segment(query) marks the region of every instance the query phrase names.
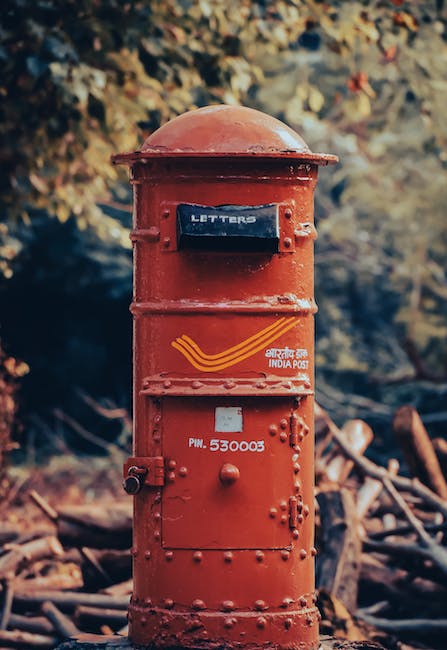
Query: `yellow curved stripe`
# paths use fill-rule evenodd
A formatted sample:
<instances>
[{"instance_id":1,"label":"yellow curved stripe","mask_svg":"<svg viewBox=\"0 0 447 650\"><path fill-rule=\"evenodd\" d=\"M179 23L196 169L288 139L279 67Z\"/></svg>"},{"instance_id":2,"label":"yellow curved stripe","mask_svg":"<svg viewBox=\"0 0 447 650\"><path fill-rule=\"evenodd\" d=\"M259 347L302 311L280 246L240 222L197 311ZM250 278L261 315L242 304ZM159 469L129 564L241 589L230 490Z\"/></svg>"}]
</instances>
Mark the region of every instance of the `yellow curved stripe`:
<instances>
[{"instance_id":1,"label":"yellow curved stripe","mask_svg":"<svg viewBox=\"0 0 447 650\"><path fill-rule=\"evenodd\" d=\"M196 361L196 359L177 342L178 340L172 342L171 345L185 356L186 359L198 370L205 372L216 372L232 366L252 356L263 349L278 338L297 325L298 320L294 319L294 322L289 324L271 337L267 342L265 341L248 352L242 353L231 361L224 363L218 363L211 367L208 367Z\"/></svg>"},{"instance_id":2,"label":"yellow curved stripe","mask_svg":"<svg viewBox=\"0 0 447 650\"><path fill-rule=\"evenodd\" d=\"M186 342L190 348L193 348L195 352L195 356L201 357L202 359L211 361L216 360L224 360L223 358L234 354L241 350L245 350L248 346L256 344L260 338L263 338L277 330L284 324L291 321L293 317L287 319L282 317L269 326L258 332L240 343L217 354L211 355L204 353L198 345L187 335L183 335L176 341Z\"/></svg>"},{"instance_id":3,"label":"yellow curved stripe","mask_svg":"<svg viewBox=\"0 0 447 650\"><path fill-rule=\"evenodd\" d=\"M229 362L237 358L243 353L249 352L252 348L257 347L262 344L267 345L284 331L286 331L289 324L295 324L295 318L292 317L279 325L269 333L259 337L250 343L246 345L237 352L232 354L227 354L219 359L210 361L203 357L201 353L201 349L194 342L194 348L186 341L184 336L176 340L175 342L188 352L198 363L202 363L203 365L212 367L216 365ZM199 353L195 352L199 349Z\"/></svg>"},{"instance_id":4,"label":"yellow curved stripe","mask_svg":"<svg viewBox=\"0 0 447 650\"><path fill-rule=\"evenodd\" d=\"M242 353L232 360L225 363L215 364L209 367L197 362L196 358L195 358L179 344L176 341L170 344L182 353L195 368L204 372L215 372L232 366L252 356L263 349L283 334L294 327L297 323L296 322L289 325L273 336L267 341L262 343L250 351Z\"/></svg>"}]
</instances>

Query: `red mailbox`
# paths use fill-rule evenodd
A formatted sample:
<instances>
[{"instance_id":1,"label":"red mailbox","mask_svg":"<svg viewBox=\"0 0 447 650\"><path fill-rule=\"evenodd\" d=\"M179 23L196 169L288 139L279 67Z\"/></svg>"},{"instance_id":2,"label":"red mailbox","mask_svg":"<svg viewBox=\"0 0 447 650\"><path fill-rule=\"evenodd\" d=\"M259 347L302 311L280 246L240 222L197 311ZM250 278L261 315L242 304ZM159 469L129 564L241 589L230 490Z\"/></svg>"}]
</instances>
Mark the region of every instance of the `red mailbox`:
<instances>
[{"instance_id":1,"label":"red mailbox","mask_svg":"<svg viewBox=\"0 0 447 650\"><path fill-rule=\"evenodd\" d=\"M134 454L125 465L125 488L134 495L134 591L128 611L131 641L156 647L254 647L316 649L318 645L318 616L314 595L313 420L313 315L316 309L313 297L313 198L318 166L336 162L336 156L311 153L304 141L285 124L253 109L221 105L194 110L173 120L151 135L138 152L114 156L114 162L129 164L134 188L134 300Z\"/></svg>"}]
</instances>

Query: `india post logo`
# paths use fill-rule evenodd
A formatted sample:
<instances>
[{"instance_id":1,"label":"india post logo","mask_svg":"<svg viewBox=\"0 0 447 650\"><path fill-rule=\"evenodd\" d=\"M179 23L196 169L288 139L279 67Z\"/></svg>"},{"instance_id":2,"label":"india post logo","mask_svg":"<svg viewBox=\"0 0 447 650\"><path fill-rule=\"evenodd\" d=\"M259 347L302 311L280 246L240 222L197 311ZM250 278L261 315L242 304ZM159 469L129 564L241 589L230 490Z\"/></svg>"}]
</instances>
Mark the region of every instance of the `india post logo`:
<instances>
[{"instance_id":1,"label":"india post logo","mask_svg":"<svg viewBox=\"0 0 447 650\"><path fill-rule=\"evenodd\" d=\"M183 335L171 342L171 346L180 352L191 364L195 368L203 372L216 372L233 366L247 359L266 348L288 331L295 327L298 321L295 317L282 317L277 320L271 325L261 330L238 344L223 351L217 354L210 355L203 352L199 345L187 335Z\"/></svg>"}]
</instances>

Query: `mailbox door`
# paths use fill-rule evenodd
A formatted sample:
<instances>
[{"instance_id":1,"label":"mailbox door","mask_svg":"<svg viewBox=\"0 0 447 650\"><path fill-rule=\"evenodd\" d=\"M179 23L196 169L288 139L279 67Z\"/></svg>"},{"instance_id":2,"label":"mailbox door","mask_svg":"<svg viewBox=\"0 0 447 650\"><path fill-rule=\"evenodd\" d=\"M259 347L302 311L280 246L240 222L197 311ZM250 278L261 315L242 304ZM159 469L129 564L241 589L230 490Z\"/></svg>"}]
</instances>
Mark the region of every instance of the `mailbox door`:
<instances>
[{"instance_id":1,"label":"mailbox door","mask_svg":"<svg viewBox=\"0 0 447 650\"><path fill-rule=\"evenodd\" d=\"M291 414L297 409L293 398L227 398L209 397L196 400L172 397L163 399L163 452L168 470L162 501L162 545L167 548L234 549L272 549L289 547L292 541L289 515L290 499L297 492L293 467L297 459L296 451L290 446L289 426ZM224 465L233 467L238 475L233 482L224 482L221 477Z\"/></svg>"}]
</instances>

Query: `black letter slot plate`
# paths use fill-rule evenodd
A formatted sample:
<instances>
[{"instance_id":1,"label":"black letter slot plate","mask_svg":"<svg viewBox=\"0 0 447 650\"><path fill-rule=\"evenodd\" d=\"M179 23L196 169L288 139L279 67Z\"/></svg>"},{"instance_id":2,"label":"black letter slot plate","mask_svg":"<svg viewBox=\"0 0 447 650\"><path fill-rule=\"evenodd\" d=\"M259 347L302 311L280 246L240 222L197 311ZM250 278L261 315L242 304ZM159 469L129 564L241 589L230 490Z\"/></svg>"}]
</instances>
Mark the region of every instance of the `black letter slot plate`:
<instances>
[{"instance_id":1,"label":"black letter slot plate","mask_svg":"<svg viewBox=\"0 0 447 650\"><path fill-rule=\"evenodd\" d=\"M253 206L226 205L218 206L208 206L189 204L178 204L177 209L177 219L178 245L179 249L196 249L214 251L278 252L279 240L279 229L278 206L274 204Z\"/></svg>"}]
</instances>

